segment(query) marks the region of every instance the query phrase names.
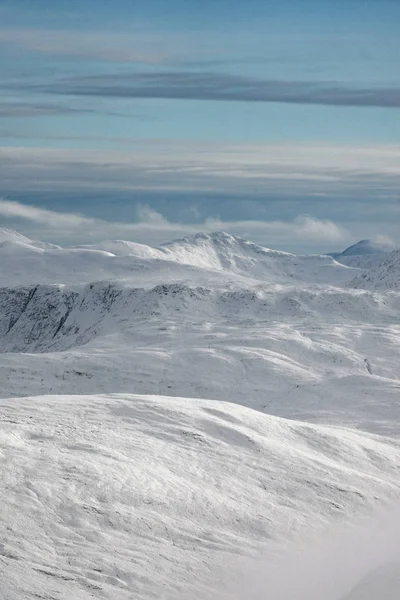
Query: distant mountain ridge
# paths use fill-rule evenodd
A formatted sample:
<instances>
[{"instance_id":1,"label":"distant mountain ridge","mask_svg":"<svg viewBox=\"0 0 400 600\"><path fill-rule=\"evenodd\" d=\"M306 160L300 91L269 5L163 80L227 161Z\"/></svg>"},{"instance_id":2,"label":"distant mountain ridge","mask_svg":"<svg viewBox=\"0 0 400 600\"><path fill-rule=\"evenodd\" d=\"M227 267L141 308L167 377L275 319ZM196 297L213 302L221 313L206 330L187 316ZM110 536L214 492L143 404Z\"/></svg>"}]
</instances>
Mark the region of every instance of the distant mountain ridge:
<instances>
[{"instance_id":1,"label":"distant mountain ridge","mask_svg":"<svg viewBox=\"0 0 400 600\"><path fill-rule=\"evenodd\" d=\"M114 281L123 280L135 286L151 287L156 283L170 284L184 281L192 286L207 285L211 281L220 286L237 283L249 285L259 284L300 286L323 285L369 289L400 290L400 273L399 250L389 251L390 246L364 239L341 252L328 255L296 255L267 248L225 232L202 233L165 243L157 247L121 240L106 241L94 244L63 248L46 242L34 241L12 230L0 227L0 259L2 266L0 274L0 286L14 287L19 285L52 284L74 285L102 281Z\"/></svg>"},{"instance_id":2,"label":"distant mountain ridge","mask_svg":"<svg viewBox=\"0 0 400 600\"><path fill-rule=\"evenodd\" d=\"M1 245L0 256L3 265L1 285L11 286L41 283L53 284L57 283L70 284L119 279L134 280L135 285L155 280L165 283L169 281L194 280L196 284L211 277L220 282L231 282L245 279L270 284L282 284L309 283L336 285L348 281L357 274L329 257L320 255L295 255L262 247L254 243L224 232L204 233L166 243L156 248L133 242L119 240L66 248L15 237Z\"/></svg>"}]
</instances>

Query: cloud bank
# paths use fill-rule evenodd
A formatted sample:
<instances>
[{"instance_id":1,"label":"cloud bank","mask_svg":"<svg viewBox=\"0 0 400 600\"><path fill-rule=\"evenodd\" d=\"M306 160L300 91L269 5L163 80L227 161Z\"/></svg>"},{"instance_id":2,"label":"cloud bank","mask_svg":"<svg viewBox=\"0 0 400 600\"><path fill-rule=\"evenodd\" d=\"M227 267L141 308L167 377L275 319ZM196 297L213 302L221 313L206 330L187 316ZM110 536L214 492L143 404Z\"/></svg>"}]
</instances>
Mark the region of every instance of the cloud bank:
<instances>
[{"instance_id":1,"label":"cloud bank","mask_svg":"<svg viewBox=\"0 0 400 600\"><path fill-rule=\"evenodd\" d=\"M125 223L108 221L72 213L58 212L4 199L0 201L0 216L5 224L10 222L29 237L34 237L47 241L70 243L79 243L115 239L125 239L155 245L174 238L194 234L200 231L208 232L223 230L241 237L247 237L258 242L282 245L289 240L297 239L300 243L305 238L312 243L330 243L345 242L351 239L349 233L343 228L328 220L320 220L307 216L300 216L292 221L224 221L217 219L208 219L198 224L184 224L167 220L164 216L145 205L138 205L136 222Z\"/></svg>"},{"instance_id":2,"label":"cloud bank","mask_svg":"<svg viewBox=\"0 0 400 600\"><path fill-rule=\"evenodd\" d=\"M105 229L102 237L126 237L126 219L137 223L139 205L147 205L167 219L162 228L159 222L156 238L143 235L144 223L140 234L143 242L159 242L186 234L191 231L224 229L262 244L297 252L330 251L342 249L342 238L325 224L324 235L315 234L313 221L298 221L300 215L313 215L318 223L335 223L342 230L350 230L354 236L349 241L380 235L392 237L395 243L400 243L397 223L400 218L400 146L346 146L315 144L252 144L175 142L158 140L148 141L116 138L114 150L20 148L16 147L0 147L0 196L19 201L23 205L40 206L52 209L57 206L62 214L75 214L81 210L101 222L118 221L121 226ZM57 242L55 229L50 233L42 218L33 235ZM286 223L293 223L300 235L290 233ZM99 238L101 232L93 226L92 233ZM131 235L139 235L139 231L130 229ZM274 223L273 232L265 223ZM60 240L68 239L59 230Z\"/></svg>"}]
</instances>

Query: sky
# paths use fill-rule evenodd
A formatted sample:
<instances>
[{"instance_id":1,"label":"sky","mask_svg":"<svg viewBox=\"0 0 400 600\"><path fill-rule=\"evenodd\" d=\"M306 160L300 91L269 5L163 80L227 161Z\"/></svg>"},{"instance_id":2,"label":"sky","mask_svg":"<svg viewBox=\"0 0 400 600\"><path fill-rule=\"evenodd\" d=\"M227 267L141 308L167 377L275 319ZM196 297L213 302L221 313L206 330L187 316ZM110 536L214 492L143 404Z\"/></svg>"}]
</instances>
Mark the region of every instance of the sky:
<instances>
[{"instance_id":1,"label":"sky","mask_svg":"<svg viewBox=\"0 0 400 600\"><path fill-rule=\"evenodd\" d=\"M225 230L270 247L299 253L334 251L365 237L400 243L400 73L398 68L400 8L398 0L246 0L56 0L0 0L0 225L15 228L29 236L67 245L121 236L151 245L198 231Z\"/></svg>"}]
</instances>

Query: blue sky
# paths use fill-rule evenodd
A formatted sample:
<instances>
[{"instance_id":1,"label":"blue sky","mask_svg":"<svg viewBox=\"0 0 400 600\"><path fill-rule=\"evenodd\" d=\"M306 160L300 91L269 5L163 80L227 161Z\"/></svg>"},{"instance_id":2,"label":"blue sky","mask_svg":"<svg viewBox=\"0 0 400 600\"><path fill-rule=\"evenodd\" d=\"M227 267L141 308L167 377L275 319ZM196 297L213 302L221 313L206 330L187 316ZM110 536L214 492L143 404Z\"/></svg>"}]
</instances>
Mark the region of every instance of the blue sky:
<instances>
[{"instance_id":1,"label":"blue sky","mask_svg":"<svg viewBox=\"0 0 400 600\"><path fill-rule=\"evenodd\" d=\"M117 0L113 2L99 0L0 0L0 196L0 220L31 235L66 243L81 241L82 231L61 226L74 213L99 220L91 235L105 238L119 233L118 224L133 222L132 239L156 243L169 237L218 226L264 244L292 251L322 251L340 247L360 237L390 238L400 244L400 77L398 68L400 5L397 1L273 1ZM36 207L35 219L23 206ZM47 211L57 212L58 218L49 219Z\"/></svg>"}]
</instances>

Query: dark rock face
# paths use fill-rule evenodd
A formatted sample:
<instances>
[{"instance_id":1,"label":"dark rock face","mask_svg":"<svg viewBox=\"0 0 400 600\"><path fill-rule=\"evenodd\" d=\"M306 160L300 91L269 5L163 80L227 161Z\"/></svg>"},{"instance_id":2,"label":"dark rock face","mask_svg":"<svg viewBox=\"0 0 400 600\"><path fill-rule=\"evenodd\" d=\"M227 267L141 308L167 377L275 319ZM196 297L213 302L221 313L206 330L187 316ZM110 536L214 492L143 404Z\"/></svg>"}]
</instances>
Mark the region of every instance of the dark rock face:
<instances>
[{"instance_id":1,"label":"dark rock face","mask_svg":"<svg viewBox=\"0 0 400 600\"><path fill-rule=\"evenodd\" d=\"M0 352L42 352L62 350L85 344L102 332L108 329L121 328L123 320L139 318L149 318L169 313L184 312L196 302L206 298L211 292L206 288L192 288L182 284L159 285L149 290L138 288L125 288L106 282L98 282L81 287L76 291L60 286L43 285L0 289Z\"/></svg>"}]
</instances>

